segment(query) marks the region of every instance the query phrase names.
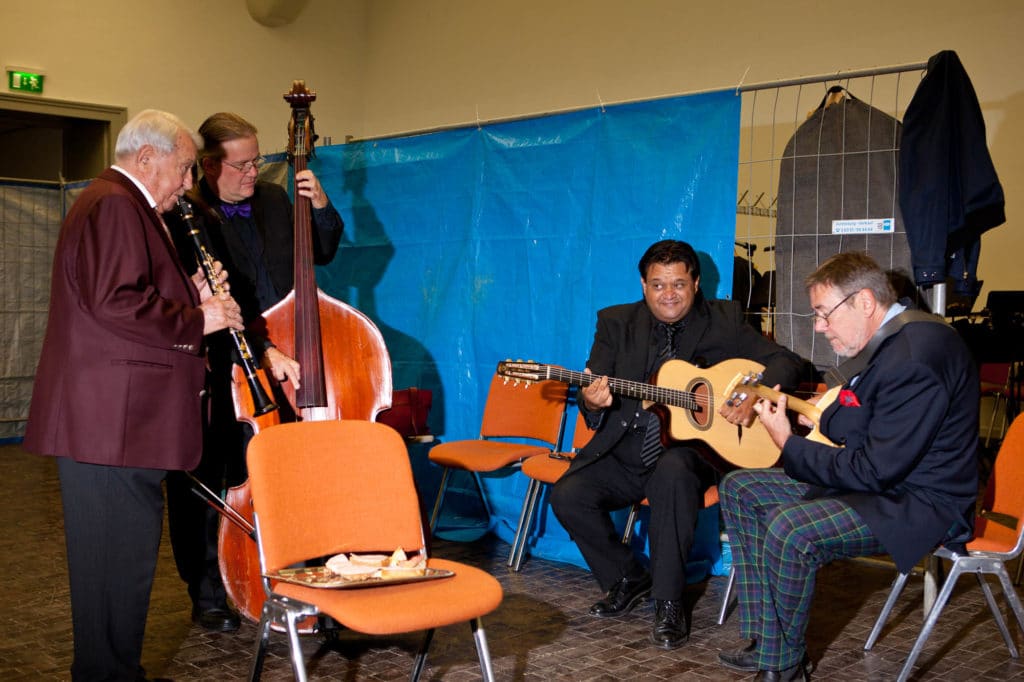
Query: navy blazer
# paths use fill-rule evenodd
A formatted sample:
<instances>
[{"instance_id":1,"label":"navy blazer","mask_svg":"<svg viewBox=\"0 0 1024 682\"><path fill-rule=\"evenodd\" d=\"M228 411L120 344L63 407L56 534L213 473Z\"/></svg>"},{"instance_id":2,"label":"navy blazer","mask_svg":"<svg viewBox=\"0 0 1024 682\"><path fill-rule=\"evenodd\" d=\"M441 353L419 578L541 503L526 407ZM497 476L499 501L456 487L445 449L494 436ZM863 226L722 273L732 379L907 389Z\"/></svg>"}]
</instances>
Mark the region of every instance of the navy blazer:
<instances>
[{"instance_id":1,"label":"navy blazer","mask_svg":"<svg viewBox=\"0 0 1024 682\"><path fill-rule=\"evenodd\" d=\"M821 432L834 442L846 446L839 449L794 436L788 439L781 455L785 472L795 479L815 485L810 497L835 496L848 503L863 519L893 557L900 572L907 572L927 553L944 541L966 541L972 528L978 489L977 462L979 391L978 373L967 347L954 329L940 322L911 322L883 342L862 372L822 414Z\"/></svg>"},{"instance_id":2,"label":"navy blazer","mask_svg":"<svg viewBox=\"0 0 1024 682\"><path fill-rule=\"evenodd\" d=\"M677 358L701 366L711 366L728 359L743 358L758 362L766 367L764 382L770 386L778 383L790 389L798 384L804 363L800 357L758 333L745 321L741 307L738 302L717 300L707 301L699 293L693 308L686 318L686 326L677 342ZM646 372L651 338L656 322L644 300L610 307L599 310L594 340L587 366L593 373L633 381L649 382ZM569 472L585 467L618 445L633 422L640 403L637 399L615 396L612 406L598 415L586 415L590 426L600 425L595 435L571 463ZM624 442L640 447L639 439L629 439Z\"/></svg>"}]
</instances>

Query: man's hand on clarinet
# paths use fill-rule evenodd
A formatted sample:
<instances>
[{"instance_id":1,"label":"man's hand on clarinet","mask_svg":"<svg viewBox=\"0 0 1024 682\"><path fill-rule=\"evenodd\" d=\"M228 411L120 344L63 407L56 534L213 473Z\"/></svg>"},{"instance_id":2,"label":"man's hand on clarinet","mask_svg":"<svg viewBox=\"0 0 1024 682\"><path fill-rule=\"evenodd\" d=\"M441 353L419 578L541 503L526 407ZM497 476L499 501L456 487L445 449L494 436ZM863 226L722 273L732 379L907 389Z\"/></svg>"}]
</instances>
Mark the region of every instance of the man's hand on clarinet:
<instances>
[{"instance_id":1,"label":"man's hand on clarinet","mask_svg":"<svg viewBox=\"0 0 1024 682\"><path fill-rule=\"evenodd\" d=\"M199 308L204 312L204 335L228 328L240 331L244 329L240 307L227 291L212 295L200 304Z\"/></svg>"},{"instance_id":2,"label":"man's hand on clarinet","mask_svg":"<svg viewBox=\"0 0 1024 682\"><path fill-rule=\"evenodd\" d=\"M200 297L200 301L206 301L213 293L210 285L210 281L201 265L191 277L199 293ZM213 261L218 290L223 292L227 292L231 289L228 280L228 273L223 267L221 261Z\"/></svg>"}]
</instances>

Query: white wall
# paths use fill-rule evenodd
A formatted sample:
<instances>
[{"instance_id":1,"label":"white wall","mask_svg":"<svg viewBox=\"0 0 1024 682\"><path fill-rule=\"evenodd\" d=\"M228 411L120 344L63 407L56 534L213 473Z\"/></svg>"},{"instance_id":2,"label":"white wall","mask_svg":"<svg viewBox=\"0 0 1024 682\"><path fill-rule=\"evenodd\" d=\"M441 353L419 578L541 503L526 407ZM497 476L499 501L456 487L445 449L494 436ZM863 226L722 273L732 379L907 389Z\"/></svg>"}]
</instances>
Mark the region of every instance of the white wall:
<instances>
[{"instance_id":1,"label":"white wall","mask_svg":"<svg viewBox=\"0 0 1024 682\"><path fill-rule=\"evenodd\" d=\"M245 0L36 0L29 2L4 1L0 24L0 63L46 69L46 97L127 106L130 115L145 107L168 108L196 126L209 112L235 109L257 123L264 152L280 151L285 143L288 108L280 97L301 77L319 94L313 110L319 134L340 144L346 135L364 137L651 97L799 76L920 61L943 49L956 49L973 80L986 117L990 148L1008 198L1008 223L984 236L980 275L989 289L1024 289L1024 278L1017 264L1022 244L1017 198L1024 187L1024 54L1018 30L1024 25L1024 3L1019 0L885 0L843 3L820 0L782 0L773 3L745 0L310 0L293 24L267 29L249 17Z\"/></svg>"},{"instance_id":2,"label":"white wall","mask_svg":"<svg viewBox=\"0 0 1024 682\"><path fill-rule=\"evenodd\" d=\"M318 94L312 110L320 137L332 136L334 144L360 129L365 22L364 0L311 0L293 23L273 29L261 25L250 16L244 0L86 0L3 0L0 15L0 65L36 67L46 70L45 97L127 107L129 116L148 107L170 110L195 128L214 111L229 110L243 114L259 128L264 153L284 150L291 107L281 98L295 79L302 79Z\"/></svg>"}]
</instances>

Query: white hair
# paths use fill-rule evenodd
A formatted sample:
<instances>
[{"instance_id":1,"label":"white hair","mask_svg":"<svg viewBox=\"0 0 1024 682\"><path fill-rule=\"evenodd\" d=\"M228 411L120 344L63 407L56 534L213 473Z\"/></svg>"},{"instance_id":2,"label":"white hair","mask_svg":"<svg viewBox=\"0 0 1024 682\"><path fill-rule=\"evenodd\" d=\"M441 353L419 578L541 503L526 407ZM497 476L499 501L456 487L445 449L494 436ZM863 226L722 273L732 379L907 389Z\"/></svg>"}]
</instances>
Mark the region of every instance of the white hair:
<instances>
[{"instance_id":1,"label":"white hair","mask_svg":"<svg viewBox=\"0 0 1024 682\"><path fill-rule=\"evenodd\" d=\"M176 116L170 113L153 109L148 109L140 112L127 122L118 135L115 147L115 157L120 160L130 157L148 144L164 154L170 153L174 150L180 133L184 133L191 138L197 147L201 146L201 139Z\"/></svg>"}]
</instances>

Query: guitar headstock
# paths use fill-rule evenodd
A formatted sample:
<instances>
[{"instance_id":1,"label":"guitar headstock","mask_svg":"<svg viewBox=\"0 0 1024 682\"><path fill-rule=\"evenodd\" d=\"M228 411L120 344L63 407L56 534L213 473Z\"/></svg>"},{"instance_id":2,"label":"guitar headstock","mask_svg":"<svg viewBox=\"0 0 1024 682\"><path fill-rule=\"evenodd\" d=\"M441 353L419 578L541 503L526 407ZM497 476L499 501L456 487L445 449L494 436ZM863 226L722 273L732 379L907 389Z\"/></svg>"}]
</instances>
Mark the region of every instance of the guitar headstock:
<instances>
[{"instance_id":1,"label":"guitar headstock","mask_svg":"<svg viewBox=\"0 0 1024 682\"><path fill-rule=\"evenodd\" d=\"M727 398L731 398L735 397L746 390L752 390L761 386L762 374L758 372L750 372L738 374L729 382L722 394Z\"/></svg>"},{"instance_id":2,"label":"guitar headstock","mask_svg":"<svg viewBox=\"0 0 1024 682\"><path fill-rule=\"evenodd\" d=\"M508 359L499 362L496 371L498 375L503 377L507 383L511 380L517 383L522 382L528 384L541 381L547 379L547 369L545 365L531 361L514 360Z\"/></svg>"}]
</instances>

